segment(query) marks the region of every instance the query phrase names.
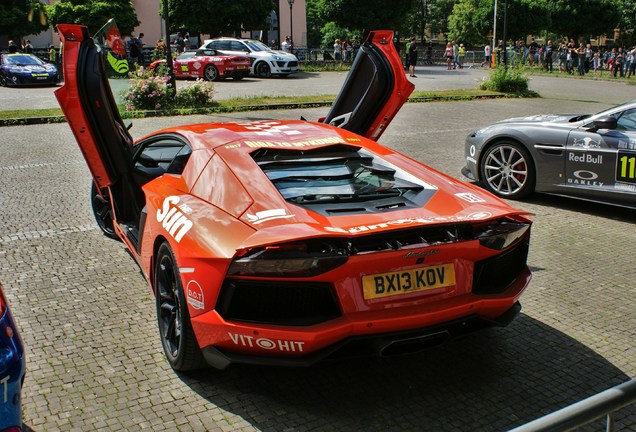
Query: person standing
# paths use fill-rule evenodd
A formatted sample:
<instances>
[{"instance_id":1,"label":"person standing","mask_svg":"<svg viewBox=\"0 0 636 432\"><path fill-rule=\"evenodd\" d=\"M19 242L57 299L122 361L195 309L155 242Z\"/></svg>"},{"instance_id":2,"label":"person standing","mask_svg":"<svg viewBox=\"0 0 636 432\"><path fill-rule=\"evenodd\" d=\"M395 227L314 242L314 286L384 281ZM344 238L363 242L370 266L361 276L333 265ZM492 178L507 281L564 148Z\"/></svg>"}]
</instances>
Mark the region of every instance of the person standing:
<instances>
[{"instance_id":1,"label":"person standing","mask_svg":"<svg viewBox=\"0 0 636 432\"><path fill-rule=\"evenodd\" d=\"M33 52L33 47L30 40L28 39L24 42L23 47L23 52L27 53L28 54L32 54Z\"/></svg>"},{"instance_id":2,"label":"person standing","mask_svg":"<svg viewBox=\"0 0 636 432\"><path fill-rule=\"evenodd\" d=\"M459 69L463 69L463 67L465 56L466 51L464 45L460 43L458 53L458 57L457 65Z\"/></svg>"},{"instance_id":3,"label":"person standing","mask_svg":"<svg viewBox=\"0 0 636 432\"><path fill-rule=\"evenodd\" d=\"M632 76L636 74L636 46L635 46L629 51L628 56L628 62L627 73L626 77L629 78Z\"/></svg>"},{"instance_id":4,"label":"person standing","mask_svg":"<svg viewBox=\"0 0 636 432\"><path fill-rule=\"evenodd\" d=\"M285 52L289 52L291 51L291 47L290 36L286 36L284 41L282 42L281 46L281 50Z\"/></svg>"},{"instance_id":5,"label":"person standing","mask_svg":"<svg viewBox=\"0 0 636 432\"><path fill-rule=\"evenodd\" d=\"M455 41L452 41L453 55L453 69L456 69L458 63L459 47Z\"/></svg>"},{"instance_id":6,"label":"person standing","mask_svg":"<svg viewBox=\"0 0 636 432\"><path fill-rule=\"evenodd\" d=\"M414 73L416 64L417 64L417 47L416 38L412 37L410 41L408 56L409 60L409 67L410 77L417 77Z\"/></svg>"},{"instance_id":7,"label":"person standing","mask_svg":"<svg viewBox=\"0 0 636 432\"><path fill-rule=\"evenodd\" d=\"M334 50L334 56L335 60L340 61L342 60L342 49L341 40L336 38L333 46Z\"/></svg>"},{"instance_id":8,"label":"person standing","mask_svg":"<svg viewBox=\"0 0 636 432\"><path fill-rule=\"evenodd\" d=\"M444 55L446 59L447 65L447 70L451 70L452 68L452 63L454 55L453 54L453 46L451 42L448 42L446 47L445 50Z\"/></svg>"},{"instance_id":9,"label":"person standing","mask_svg":"<svg viewBox=\"0 0 636 432\"><path fill-rule=\"evenodd\" d=\"M581 77L585 75L585 64L586 52L586 48L584 43L580 43L578 50L577 49L576 54L578 58L578 64L577 69L578 73Z\"/></svg>"},{"instance_id":10,"label":"person standing","mask_svg":"<svg viewBox=\"0 0 636 432\"><path fill-rule=\"evenodd\" d=\"M137 42L137 38L132 35L131 34L126 43L126 47L128 52L128 60L131 65L137 64L139 61L139 46Z\"/></svg>"},{"instance_id":11,"label":"person standing","mask_svg":"<svg viewBox=\"0 0 636 432\"><path fill-rule=\"evenodd\" d=\"M137 45L138 45L139 55L139 63L143 65L144 63L144 57L143 48L145 44L143 40L143 39L145 35L142 31L142 33L139 33L139 35L136 39Z\"/></svg>"},{"instance_id":12,"label":"person standing","mask_svg":"<svg viewBox=\"0 0 636 432\"><path fill-rule=\"evenodd\" d=\"M410 39L406 42L405 47L406 48L405 63L406 69L410 70L410 47L411 41Z\"/></svg>"},{"instance_id":13,"label":"person standing","mask_svg":"<svg viewBox=\"0 0 636 432\"><path fill-rule=\"evenodd\" d=\"M347 36L343 42L342 46L343 50L343 58L345 62L349 62L352 61L353 55L353 47L349 37Z\"/></svg>"},{"instance_id":14,"label":"person standing","mask_svg":"<svg viewBox=\"0 0 636 432\"><path fill-rule=\"evenodd\" d=\"M553 70L553 53L552 40L548 40L547 44L545 48L545 68L551 73Z\"/></svg>"},{"instance_id":15,"label":"person standing","mask_svg":"<svg viewBox=\"0 0 636 432\"><path fill-rule=\"evenodd\" d=\"M538 44L535 39L534 37L533 37L528 47L528 56L529 64L530 66L534 66L535 61L538 48Z\"/></svg>"},{"instance_id":16,"label":"person standing","mask_svg":"<svg viewBox=\"0 0 636 432\"><path fill-rule=\"evenodd\" d=\"M9 40L8 45L8 52L11 53L17 53L18 51L18 46L13 40Z\"/></svg>"},{"instance_id":17,"label":"person standing","mask_svg":"<svg viewBox=\"0 0 636 432\"><path fill-rule=\"evenodd\" d=\"M483 67L486 63L490 68L491 60L491 47L489 43L486 43L484 47L484 60L481 64L480 66Z\"/></svg>"},{"instance_id":18,"label":"person standing","mask_svg":"<svg viewBox=\"0 0 636 432\"><path fill-rule=\"evenodd\" d=\"M50 45L49 50L49 62L55 64L56 64L56 51L54 46L52 45Z\"/></svg>"}]
</instances>

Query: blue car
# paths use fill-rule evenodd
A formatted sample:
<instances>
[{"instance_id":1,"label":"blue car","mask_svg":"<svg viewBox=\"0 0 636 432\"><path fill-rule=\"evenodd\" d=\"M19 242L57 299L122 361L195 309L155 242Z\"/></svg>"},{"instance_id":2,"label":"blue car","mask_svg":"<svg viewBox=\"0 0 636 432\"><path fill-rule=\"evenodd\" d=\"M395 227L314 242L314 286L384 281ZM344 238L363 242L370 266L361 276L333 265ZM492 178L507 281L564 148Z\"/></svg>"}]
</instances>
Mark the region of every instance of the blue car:
<instances>
[{"instance_id":1,"label":"blue car","mask_svg":"<svg viewBox=\"0 0 636 432\"><path fill-rule=\"evenodd\" d=\"M2 54L0 57L0 86L16 85L57 85L59 78L58 71L56 66L50 63L45 62L35 55L22 53L15 53L13 54Z\"/></svg>"},{"instance_id":2,"label":"blue car","mask_svg":"<svg viewBox=\"0 0 636 432\"><path fill-rule=\"evenodd\" d=\"M6 298L3 293L0 283L0 432L16 432L22 430L21 403L21 390L25 374L26 367L23 344L14 321L10 312Z\"/></svg>"}]
</instances>

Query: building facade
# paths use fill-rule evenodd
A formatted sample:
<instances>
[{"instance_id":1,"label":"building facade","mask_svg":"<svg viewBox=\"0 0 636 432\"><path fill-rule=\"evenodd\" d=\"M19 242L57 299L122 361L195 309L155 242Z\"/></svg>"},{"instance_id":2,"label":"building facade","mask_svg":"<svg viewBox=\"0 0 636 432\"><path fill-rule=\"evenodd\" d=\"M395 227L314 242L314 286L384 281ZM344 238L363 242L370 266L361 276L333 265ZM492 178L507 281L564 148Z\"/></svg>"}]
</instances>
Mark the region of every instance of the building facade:
<instances>
[{"instance_id":1,"label":"building facade","mask_svg":"<svg viewBox=\"0 0 636 432\"><path fill-rule=\"evenodd\" d=\"M252 29L241 36L260 39L267 43L271 43L273 39L278 45L287 35L291 36L295 47L307 47L307 36L306 5L305 0L278 0L278 9L273 11L268 21L269 28L263 29ZM154 45L157 40L165 38L165 24L160 14L162 0L133 0L140 24L135 30L134 34L144 33L146 44ZM30 39L35 48L45 48L52 44L57 47L59 46L59 38L53 28L49 28L48 30L37 35L26 36L25 39ZM53 4L56 0L39 0L45 4ZM208 35L201 35L202 40ZM108 20L106 16L104 22Z\"/></svg>"}]
</instances>

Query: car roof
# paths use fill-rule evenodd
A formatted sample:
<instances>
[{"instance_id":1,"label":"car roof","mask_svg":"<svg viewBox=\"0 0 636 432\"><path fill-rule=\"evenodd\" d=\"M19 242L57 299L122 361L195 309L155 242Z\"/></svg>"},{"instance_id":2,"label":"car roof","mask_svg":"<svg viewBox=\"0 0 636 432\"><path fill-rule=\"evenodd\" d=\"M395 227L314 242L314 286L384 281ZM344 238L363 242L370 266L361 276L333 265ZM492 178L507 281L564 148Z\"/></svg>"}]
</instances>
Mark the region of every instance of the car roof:
<instances>
[{"instance_id":1,"label":"car roof","mask_svg":"<svg viewBox=\"0 0 636 432\"><path fill-rule=\"evenodd\" d=\"M262 42L256 39L245 38L225 37L217 37L219 38L205 39L203 43L207 43L218 40L232 40L236 41L253 42Z\"/></svg>"}]
</instances>

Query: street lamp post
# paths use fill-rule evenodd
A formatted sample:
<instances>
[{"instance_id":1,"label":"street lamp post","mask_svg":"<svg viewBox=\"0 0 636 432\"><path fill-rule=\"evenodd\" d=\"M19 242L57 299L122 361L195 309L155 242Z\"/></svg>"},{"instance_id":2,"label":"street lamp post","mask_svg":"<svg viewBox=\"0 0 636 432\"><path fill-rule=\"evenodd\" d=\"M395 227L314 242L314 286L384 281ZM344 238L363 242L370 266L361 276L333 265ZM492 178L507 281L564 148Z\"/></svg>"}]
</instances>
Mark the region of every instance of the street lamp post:
<instances>
[{"instance_id":1,"label":"street lamp post","mask_svg":"<svg viewBox=\"0 0 636 432\"><path fill-rule=\"evenodd\" d=\"M294 37L293 36L293 5L295 0L288 0L289 5L290 9L290 52L293 52Z\"/></svg>"},{"instance_id":2,"label":"street lamp post","mask_svg":"<svg viewBox=\"0 0 636 432\"><path fill-rule=\"evenodd\" d=\"M169 22L168 13L168 0L162 0L163 10L163 15L165 26L166 64L168 71L168 78L169 76L168 84L174 89L176 95L176 82L173 68L173 64L171 51L170 38Z\"/></svg>"}]
</instances>

